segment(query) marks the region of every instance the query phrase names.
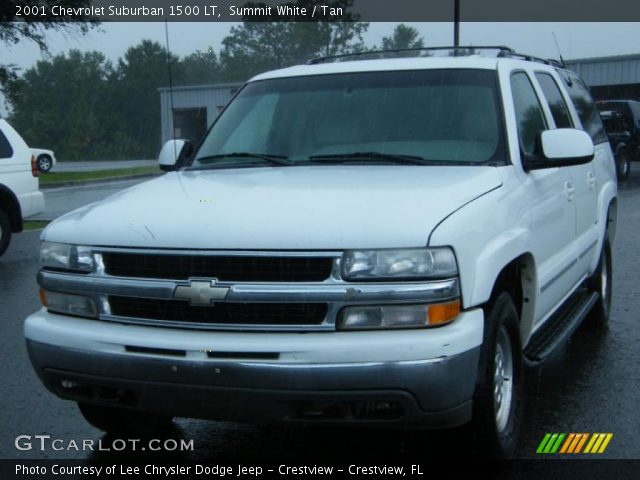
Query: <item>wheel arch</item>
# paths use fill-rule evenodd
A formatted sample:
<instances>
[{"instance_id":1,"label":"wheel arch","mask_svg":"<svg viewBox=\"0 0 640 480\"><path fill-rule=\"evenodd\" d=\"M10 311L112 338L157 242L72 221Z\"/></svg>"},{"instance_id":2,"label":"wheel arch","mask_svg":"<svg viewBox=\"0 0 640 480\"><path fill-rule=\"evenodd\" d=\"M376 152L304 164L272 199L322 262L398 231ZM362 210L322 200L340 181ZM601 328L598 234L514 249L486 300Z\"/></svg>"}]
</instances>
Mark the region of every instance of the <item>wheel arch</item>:
<instances>
[{"instance_id":1,"label":"wheel arch","mask_svg":"<svg viewBox=\"0 0 640 480\"><path fill-rule=\"evenodd\" d=\"M16 233L21 232L23 228L23 223L21 209L18 199L10 189L4 185L0 184L0 209L6 212L9 218L13 232Z\"/></svg>"},{"instance_id":2,"label":"wheel arch","mask_svg":"<svg viewBox=\"0 0 640 480\"><path fill-rule=\"evenodd\" d=\"M503 292L508 292L513 301L519 316L520 337L522 345L525 345L528 338L532 330L535 310L536 286L536 281L537 277L535 261L533 255L529 252L525 252L512 259L498 272L492 285L491 294L488 302L491 303Z\"/></svg>"}]
</instances>

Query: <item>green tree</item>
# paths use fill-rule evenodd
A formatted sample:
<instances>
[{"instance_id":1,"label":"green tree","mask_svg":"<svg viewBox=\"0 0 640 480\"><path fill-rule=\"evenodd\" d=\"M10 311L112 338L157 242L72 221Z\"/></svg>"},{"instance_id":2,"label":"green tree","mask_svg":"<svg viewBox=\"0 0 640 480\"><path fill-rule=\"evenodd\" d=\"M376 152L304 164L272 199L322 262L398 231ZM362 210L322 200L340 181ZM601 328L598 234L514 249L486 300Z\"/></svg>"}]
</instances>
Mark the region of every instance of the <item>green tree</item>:
<instances>
[{"instance_id":1,"label":"green tree","mask_svg":"<svg viewBox=\"0 0 640 480\"><path fill-rule=\"evenodd\" d=\"M111 74L112 66L100 52L81 52L77 50L72 50L67 54L58 55L49 60L41 60L33 67L26 71L20 79L14 81L17 87L7 92L7 97L13 108L13 112L10 121L30 145L54 149L59 158L69 160L99 158L110 150L110 133L103 120L108 108L104 100L107 95L107 79Z\"/></svg>"},{"instance_id":2,"label":"green tree","mask_svg":"<svg viewBox=\"0 0 640 480\"><path fill-rule=\"evenodd\" d=\"M158 89L169 85L169 58L172 66L172 75L176 81L184 77L178 57L168 54L166 49L158 43L150 40L143 40L137 45L129 48L118 62L115 71L109 80L112 86L111 98L105 100L116 105L117 111L113 114L119 119L120 129L130 138L132 143L128 150L128 154L133 157L144 158L152 158L156 156L160 147L160 103Z\"/></svg>"},{"instance_id":3,"label":"green tree","mask_svg":"<svg viewBox=\"0 0 640 480\"><path fill-rule=\"evenodd\" d=\"M2 0L0 7L0 43L11 45L27 40L36 43L40 50L45 54L49 52L46 40L46 31L58 31L70 34L84 34L90 29L98 25L96 19L83 15L61 16L54 16L50 14L52 6L57 5L68 7L85 7L90 6L92 0ZM7 93L13 89L18 88L20 84L15 82L18 78L18 67L13 64L0 64L0 90ZM35 22L30 17L17 19L18 7L33 6L44 7L44 15L38 15Z\"/></svg>"},{"instance_id":4,"label":"green tree","mask_svg":"<svg viewBox=\"0 0 640 480\"><path fill-rule=\"evenodd\" d=\"M415 48L424 48L424 39L415 28L403 24L399 24L395 28L391 36L382 37L381 50L393 50Z\"/></svg>"},{"instance_id":5,"label":"green tree","mask_svg":"<svg viewBox=\"0 0 640 480\"><path fill-rule=\"evenodd\" d=\"M217 55L211 47L206 51L197 51L181 59L179 63L179 68L180 78L176 79L176 84L185 85L212 84L225 80Z\"/></svg>"},{"instance_id":6,"label":"green tree","mask_svg":"<svg viewBox=\"0 0 640 480\"><path fill-rule=\"evenodd\" d=\"M368 30L368 23L359 22L357 17L346 10L352 5L353 0L332 0L324 3L334 7L342 7L346 13L339 19L317 17L317 21L297 22L275 21L284 19L276 17L271 21L255 22L250 18L244 19L242 26L233 26L230 33L223 41L223 46L219 56L226 80L243 81L260 72L271 69L285 67L303 62L314 57L336 55L365 50L362 35ZM313 0L298 0L295 4L302 7L313 8Z\"/></svg>"}]
</instances>

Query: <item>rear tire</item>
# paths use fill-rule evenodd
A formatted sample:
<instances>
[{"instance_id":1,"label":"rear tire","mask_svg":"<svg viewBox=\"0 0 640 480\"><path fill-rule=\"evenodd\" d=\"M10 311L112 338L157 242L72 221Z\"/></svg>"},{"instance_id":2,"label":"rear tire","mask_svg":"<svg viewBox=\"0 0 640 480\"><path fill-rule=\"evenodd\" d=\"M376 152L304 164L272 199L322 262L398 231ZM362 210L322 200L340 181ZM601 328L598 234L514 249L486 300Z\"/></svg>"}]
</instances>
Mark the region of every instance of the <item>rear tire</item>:
<instances>
[{"instance_id":1,"label":"rear tire","mask_svg":"<svg viewBox=\"0 0 640 480\"><path fill-rule=\"evenodd\" d=\"M132 433L148 435L170 431L172 423L172 417L157 415L149 413L106 406L78 402L78 406L85 420L97 429L113 434Z\"/></svg>"},{"instance_id":2,"label":"rear tire","mask_svg":"<svg viewBox=\"0 0 640 480\"><path fill-rule=\"evenodd\" d=\"M619 153L616 157L616 171L618 180L625 181L629 177L631 165L630 167L630 159L629 154L625 151Z\"/></svg>"},{"instance_id":3,"label":"rear tire","mask_svg":"<svg viewBox=\"0 0 640 480\"><path fill-rule=\"evenodd\" d=\"M48 155L43 154L38 157L37 162L38 169L42 172L46 173L50 171L53 165L52 158Z\"/></svg>"},{"instance_id":4,"label":"rear tire","mask_svg":"<svg viewBox=\"0 0 640 480\"><path fill-rule=\"evenodd\" d=\"M611 308L613 287L612 278L612 256L610 243L606 235L597 268L592 276L588 279L587 284L589 290L597 292L600 296L589 315L590 323L595 326L605 326L609 321Z\"/></svg>"},{"instance_id":5,"label":"rear tire","mask_svg":"<svg viewBox=\"0 0 640 480\"><path fill-rule=\"evenodd\" d=\"M512 456L515 449L520 428L523 409L523 363L519 327L519 317L511 296L505 292L501 292L485 310L484 342L481 350L477 385L474 397L472 426L473 430L473 455L484 458L508 458Z\"/></svg>"},{"instance_id":6,"label":"rear tire","mask_svg":"<svg viewBox=\"0 0 640 480\"><path fill-rule=\"evenodd\" d=\"M9 246L11 240L12 232L12 227L9 218L5 212L0 209L0 256L2 256L5 252Z\"/></svg>"}]
</instances>

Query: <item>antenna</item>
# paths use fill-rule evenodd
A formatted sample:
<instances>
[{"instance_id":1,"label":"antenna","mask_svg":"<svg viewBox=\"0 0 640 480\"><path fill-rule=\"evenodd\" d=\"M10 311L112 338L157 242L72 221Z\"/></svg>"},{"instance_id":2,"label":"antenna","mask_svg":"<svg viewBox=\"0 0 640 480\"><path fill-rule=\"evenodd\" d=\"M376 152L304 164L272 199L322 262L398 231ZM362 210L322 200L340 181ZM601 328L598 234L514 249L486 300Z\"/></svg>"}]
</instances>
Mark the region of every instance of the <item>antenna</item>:
<instances>
[{"instance_id":1,"label":"antenna","mask_svg":"<svg viewBox=\"0 0 640 480\"><path fill-rule=\"evenodd\" d=\"M175 126L174 109L173 86L172 76L171 59L170 47L169 40L168 23L165 17L165 36L166 40L167 60L168 71L169 81L170 105L171 109L171 136L174 141L175 139ZM174 143L174 154L177 159L178 154L177 149L175 142Z\"/></svg>"},{"instance_id":2,"label":"antenna","mask_svg":"<svg viewBox=\"0 0 640 480\"><path fill-rule=\"evenodd\" d=\"M558 53L562 67L566 67L564 60L562 56L557 38L555 32L552 32L552 33L554 40Z\"/></svg>"},{"instance_id":3,"label":"antenna","mask_svg":"<svg viewBox=\"0 0 640 480\"><path fill-rule=\"evenodd\" d=\"M454 47L459 47L460 22L460 0L454 0Z\"/></svg>"}]
</instances>

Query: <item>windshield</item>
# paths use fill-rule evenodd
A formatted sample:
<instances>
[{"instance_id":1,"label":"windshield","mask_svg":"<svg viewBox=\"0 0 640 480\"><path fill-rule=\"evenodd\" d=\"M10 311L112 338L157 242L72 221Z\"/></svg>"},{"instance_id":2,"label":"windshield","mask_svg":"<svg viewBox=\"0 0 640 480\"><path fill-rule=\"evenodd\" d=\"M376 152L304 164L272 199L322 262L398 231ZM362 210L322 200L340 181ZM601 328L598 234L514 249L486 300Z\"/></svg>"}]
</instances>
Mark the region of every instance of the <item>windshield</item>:
<instances>
[{"instance_id":1,"label":"windshield","mask_svg":"<svg viewBox=\"0 0 640 480\"><path fill-rule=\"evenodd\" d=\"M482 70L449 69L433 70L353 73L284 78L260 81L248 84L231 103L207 134L190 168L220 168L256 165L285 166L334 162L349 163L400 163L409 165L440 163L457 165L482 164L504 164L505 158L494 72Z\"/></svg>"}]
</instances>

